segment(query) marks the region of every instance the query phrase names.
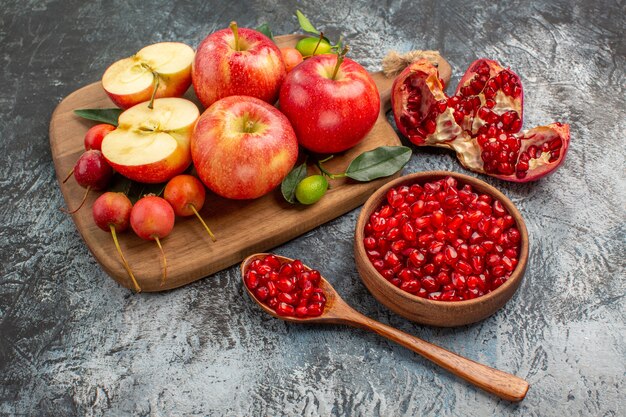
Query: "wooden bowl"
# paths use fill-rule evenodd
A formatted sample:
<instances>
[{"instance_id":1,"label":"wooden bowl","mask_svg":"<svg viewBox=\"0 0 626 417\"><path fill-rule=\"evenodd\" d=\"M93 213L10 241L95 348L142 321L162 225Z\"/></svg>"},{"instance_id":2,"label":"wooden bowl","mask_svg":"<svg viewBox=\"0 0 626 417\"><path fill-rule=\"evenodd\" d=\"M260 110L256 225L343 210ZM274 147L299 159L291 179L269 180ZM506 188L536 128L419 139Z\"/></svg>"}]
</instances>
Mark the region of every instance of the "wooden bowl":
<instances>
[{"instance_id":1,"label":"wooden bowl","mask_svg":"<svg viewBox=\"0 0 626 417\"><path fill-rule=\"evenodd\" d=\"M433 326L450 327L463 325L479 321L491 315L503 306L513 295L521 283L526 268L528 257L528 232L519 211L508 198L492 186L473 177L456 173L443 171L428 171L400 177L382 186L367 200L362 209L356 227L354 247L356 265L362 281L375 298L394 312L412 321ZM385 279L374 267L368 258L363 243L365 226L372 212L378 209L386 197L389 188L418 183L420 184L440 179L447 176L455 178L460 186L470 184L476 192L486 193L501 201L515 221L521 235L520 250L518 265L507 281L494 291L474 299L463 301L436 301L422 298L403 291Z\"/></svg>"}]
</instances>

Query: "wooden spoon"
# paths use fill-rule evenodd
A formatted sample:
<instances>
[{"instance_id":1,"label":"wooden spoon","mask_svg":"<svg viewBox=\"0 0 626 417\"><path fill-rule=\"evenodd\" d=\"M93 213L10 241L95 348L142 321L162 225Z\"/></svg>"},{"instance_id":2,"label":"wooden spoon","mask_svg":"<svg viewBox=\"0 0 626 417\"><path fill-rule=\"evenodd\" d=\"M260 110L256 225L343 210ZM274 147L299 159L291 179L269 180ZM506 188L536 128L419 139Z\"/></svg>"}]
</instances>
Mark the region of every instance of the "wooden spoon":
<instances>
[{"instance_id":1,"label":"wooden spoon","mask_svg":"<svg viewBox=\"0 0 626 417\"><path fill-rule=\"evenodd\" d=\"M506 400L513 401L521 401L526 395L529 385L524 379L489 367L455 354L447 350L369 318L356 311L343 301L332 286L322 277L320 281L320 286L323 290L327 300L324 311L320 317L304 318L278 316L276 312L257 299L244 283L244 287L252 299L266 312L276 318L291 322L304 323L342 324L364 329L370 330L411 350L480 388ZM270 254L260 253L249 256L241 264L242 281L251 262L257 259L261 259ZM283 263L290 262L294 260L274 254Z\"/></svg>"}]
</instances>

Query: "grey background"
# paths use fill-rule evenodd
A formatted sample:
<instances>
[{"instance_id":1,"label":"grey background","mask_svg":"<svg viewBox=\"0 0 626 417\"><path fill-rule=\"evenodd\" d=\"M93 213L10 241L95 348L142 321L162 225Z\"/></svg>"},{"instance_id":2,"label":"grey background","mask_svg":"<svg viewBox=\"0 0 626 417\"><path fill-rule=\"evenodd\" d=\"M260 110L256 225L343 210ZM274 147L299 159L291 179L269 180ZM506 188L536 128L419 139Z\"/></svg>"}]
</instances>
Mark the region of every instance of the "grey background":
<instances>
[{"instance_id":1,"label":"grey background","mask_svg":"<svg viewBox=\"0 0 626 417\"><path fill-rule=\"evenodd\" d=\"M626 413L624 325L625 194L624 1L495 2L319 1L258 1L254 2L174 1L155 2L3 0L0 15L0 264L0 415L419 415L622 416ZM439 49L454 67L453 87L473 59L483 56L499 60L521 74L525 89L525 128L558 120L572 124L572 142L565 165L552 176L534 184L518 185L487 178L517 204L527 223L532 241L529 267L518 294L497 314L475 325L451 329L428 328L407 321L379 305L362 285L355 270L351 247L358 209L275 249L279 253L319 267L349 303L369 316L484 363L526 378L532 386L525 401L514 405L477 390L407 350L366 332L335 326L294 326L267 317L244 295L236 266L172 292L135 295L117 285L101 270L84 245L70 218L56 209L64 205L55 177L48 141L49 118L56 105L71 92L98 79L110 63L156 41L177 40L195 46L209 33L226 26L234 18L244 27L269 22L276 33L291 33L298 27L293 14L298 7L333 39L343 32L353 48L352 56L371 70L379 70L380 60L389 49ZM405 172L438 169L464 172L451 153L418 148Z\"/></svg>"}]
</instances>

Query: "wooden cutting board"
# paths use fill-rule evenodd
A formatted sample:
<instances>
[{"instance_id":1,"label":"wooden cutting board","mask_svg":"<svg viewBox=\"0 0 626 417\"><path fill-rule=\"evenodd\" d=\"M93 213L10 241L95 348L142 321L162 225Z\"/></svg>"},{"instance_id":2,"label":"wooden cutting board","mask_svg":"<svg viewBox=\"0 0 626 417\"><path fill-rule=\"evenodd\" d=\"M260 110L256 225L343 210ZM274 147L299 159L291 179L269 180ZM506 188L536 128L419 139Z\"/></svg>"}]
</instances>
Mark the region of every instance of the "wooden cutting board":
<instances>
[{"instance_id":1,"label":"wooden cutting board","mask_svg":"<svg viewBox=\"0 0 626 417\"><path fill-rule=\"evenodd\" d=\"M292 205L284 201L279 189L259 199L247 201L228 200L208 192L206 202L201 214L217 237L217 243L212 241L196 218L177 218L174 230L162 242L167 258L167 281L161 286L162 269L160 253L155 242L141 240L130 231L120 235L120 245L143 291L161 291L178 287L215 273L241 261L250 254L267 251L359 206L379 187L398 175L366 183L358 183L349 179L330 180L331 188L320 201L312 206ZM61 183L84 150L83 141L85 132L96 123L77 117L72 111L84 108L115 108L98 81L78 90L64 99L54 111L50 124L50 143L57 176L67 207L77 207L85 190L72 179L65 184ZM119 258L110 235L98 228L93 222L91 208L94 201L101 193L92 192L81 210L72 216L77 228L91 252L107 273L123 286L132 288L130 280ZM381 73L372 73L381 96L381 110L374 128L360 144L324 164L332 172L344 172L351 160L361 153L380 146L401 145L398 136L386 119L385 113L389 108L390 95L393 79L388 79ZM278 47L293 46L302 35L284 35L275 38ZM187 96L198 103L191 88ZM310 174L316 171L309 167Z\"/></svg>"}]
</instances>

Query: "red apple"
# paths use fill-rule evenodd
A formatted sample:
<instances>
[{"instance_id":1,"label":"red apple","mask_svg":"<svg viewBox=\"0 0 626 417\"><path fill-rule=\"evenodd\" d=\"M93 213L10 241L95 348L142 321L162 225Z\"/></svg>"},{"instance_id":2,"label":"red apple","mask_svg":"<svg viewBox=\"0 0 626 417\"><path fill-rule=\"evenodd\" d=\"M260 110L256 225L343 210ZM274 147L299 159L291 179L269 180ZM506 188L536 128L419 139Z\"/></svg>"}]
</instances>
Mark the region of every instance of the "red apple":
<instances>
[{"instance_id":1,"label":"red apple","mask_svg":"<svg viewBox=\"0 0 626 417\"><path fill-rule=\"evenodd\" d=\"M229 29L224 29L211 34L202 41L198 48L192 68L192 80L195 91L202 104L207 108L219 99L234 95L243 95L255 97L270 103L276 102L281 84L285 77L286 71L280 50L268 37L255 30L243 28L238 29L234 21Z\"/></svg>"},{"instance_id":2,"label":"red apple","mask_svg":"<svg viewBox=\"0 0 626 417\"><path fill-rule=\"evenodd\" d=\"M104 89L114 103L121 108L127 109L139 103L150 100L156 86L155 98L168 97L180 97L185 93L191 83L191 67L194 56L194 52L192 48L185 44L177 42L161 42L143 48L133 56L115 62L103 73L102 84Z\"/></svg>"},{"instance_id":3,"label":"red apple","mask_svg":"<svg viewBox=\"0 0 626 417\"><path fill-rule=\"evenodd\" d=\"M380 110L380 97L374 80L361 65L347 58L340 58L336 55L327 54L311 57L293 69L286 78L280 90L280 109L288 118L292 124L299 142L303 147L318 153L336 153L351 148L361 141L374 126Z\"/></svg>"},{"instance_id":4,"label":"red apple","mask_svg":"<svg viewBox=\"0 0 626 417\"><path fill-rule=\"evenodd\" d=\"M198 176L207 187L217 194L227 198L238 199L252 199L262 196L278 186L295 164L298 153L298 145L293 129L285 116L274 107L261 100L246 96L230 96L216 102L202 114L193 132L191 143L191 153Z\"/></svg>"},{"instance_id":5,"label":"red apple","mask_svg":"<svg viewBox=\"0 0 626 417\"><path fill-rule=\"evenodd\" d=\"M190 101L182 98L161 98L154 101L152 110L148 106L148 102L141 103L125 111L120 115L118 128L107 134L102 143L102 152L108 163L121 174L133 180L146 183L157 183L164 182L181 173L191 164L190 141L192 132L200 113L196 105Z\"/></svg>"}]
</instances>

